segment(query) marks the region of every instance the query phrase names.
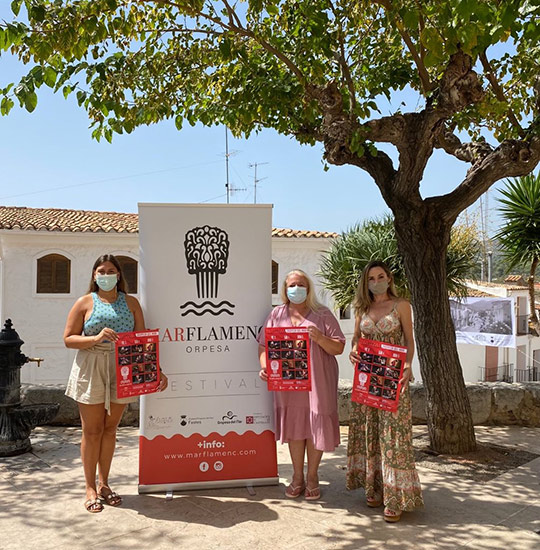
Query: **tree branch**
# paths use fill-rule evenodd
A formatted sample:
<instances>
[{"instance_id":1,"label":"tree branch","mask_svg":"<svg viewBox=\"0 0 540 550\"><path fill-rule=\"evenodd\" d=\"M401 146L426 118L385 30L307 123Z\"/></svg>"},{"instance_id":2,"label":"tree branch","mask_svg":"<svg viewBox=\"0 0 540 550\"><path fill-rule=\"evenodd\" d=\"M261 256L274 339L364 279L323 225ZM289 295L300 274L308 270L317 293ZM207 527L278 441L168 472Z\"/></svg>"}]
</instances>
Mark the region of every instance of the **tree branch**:
<instances>
[{"instance_id":1,"label":"tree branch","mask_svg":"<svg viewBox=\"0 0 540 550\"><path fill-rule=\"evenodd\" d=\"M502 102L507 103L507 101L504 92L495 75L492 67L487 57L485 49L484 51L480 53L479 58L485 71L488 80L492 88L497 99ZM507 114L511 123L517 131L519 136L523 138L525 133L510 106L507 111Z\"/></svg>"},{"instance_id":2,"label":"tree branch","mask_svg":"<svg viewBox=\"0 0 540 550\"><path fill-rule=\"evenodd\" d=\"M493 151L493 147L486 142L481 141L477 142L463 143L461 141L457 136L447 129L440 133L438 141L435 142L434 146L443 150L447 153L462 161L473 164L484 158Z\"/></svg>"},{"instance_id":3,"label":"tree branch","mask_svg":"<svg viewBox=\"0 0 540 550\"><path fill-rule=\"evenodd\" d=\"M420 55L409 34L405 28L402 21L392 14L392 6L390 0L375 0L375 3L380 5L385 9L387 13L394 21L398 30L410 53L417 68L424 95L428 95L435 87L431 80L428 72L423 61L423 55Z\"/></svg>"},{"instance_id":4,"label":"tree branch","mask_svg":"<svg viewBox=\"0 0 540 550\"><path fill-rule=\"evenodd\" d=\"M442 216L453 223L459 214L466 208L472 204L495 182L508 177L519 177L530 173L540 163L540 138L534 136L530 141L510 140L505 140L495 149L471 167L462 183L458 187L448 194L426 199L426 203L432 203L438 210Z\"/></svg>"}]
</instances>

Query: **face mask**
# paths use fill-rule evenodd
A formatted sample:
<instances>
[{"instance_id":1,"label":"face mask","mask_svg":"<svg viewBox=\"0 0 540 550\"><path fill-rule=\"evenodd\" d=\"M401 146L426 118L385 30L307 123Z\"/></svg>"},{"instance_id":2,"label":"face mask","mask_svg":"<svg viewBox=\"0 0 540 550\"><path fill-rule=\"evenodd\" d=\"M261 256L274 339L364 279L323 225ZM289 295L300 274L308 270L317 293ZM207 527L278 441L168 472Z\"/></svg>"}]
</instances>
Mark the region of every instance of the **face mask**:
<instances>
[{"instance_id":1,"label":"face mask","mask_svg":"<svg viewBox=\"0 0 540 550\"><path fill-rule=\"evenodd\" d=\"M307 288L298 286L292 286L287 288L287 296L290 301L295 304L300 304L305 302L307 295Z\"/></svg>"},{"instance_id":2,"label":"face mask","mask_svg":"<svg viewBox=\"0 0 540 550\"><path fill-rule=\"evenodd\" d=\"M96 275L95 280L96 283L99 288L104 291L111 291L116 285L118 281L118 277L117 274L111 274L109 275Z\"/></svg>"},{"instance_id":3,"label":"face mask","mask_svg":"<svg viewBox=\"0 0 540 550\"><path fill-rule=\"evenodd\" d=\"M368 283L368 287L371 292L375 295L379 295L384 294L387 290L389 286L389 282L387 281L382 281L380 282L374 283L372 282Z\"/></svg>"}]
</instances>

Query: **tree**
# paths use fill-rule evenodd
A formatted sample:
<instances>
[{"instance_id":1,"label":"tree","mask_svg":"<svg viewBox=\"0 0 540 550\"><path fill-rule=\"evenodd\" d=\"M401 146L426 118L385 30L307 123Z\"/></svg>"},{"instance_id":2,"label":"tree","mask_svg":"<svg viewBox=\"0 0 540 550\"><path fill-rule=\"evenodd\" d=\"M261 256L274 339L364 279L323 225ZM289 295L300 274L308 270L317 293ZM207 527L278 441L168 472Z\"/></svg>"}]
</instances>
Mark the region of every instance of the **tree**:
<instances>
[{"instance_id":1,"label":"tree","mask_svg":"<svg viewBox=\"0 0 540 550\"><path fill-rule=\"evenodd\" d=\"M95 138L112 139L113 132L131 132L138 126L173 117L179 129L183 123L226 124L234 135L247 135L263 127L270 128L308 144L322 143L326 164L353 165L370 174L394 216L397 240L411 290L419 358L428 401L428 427L433 448L441 452L463 452L476 448L472 418L460 367L446 289L446 253L452 226L461 211L476 201L496 180L529 174L540 161L538 56L540 0L351 0L27 0L14 0L11 5L16 16L24 5L26 20L16 18L1 25L0 46L33 66L17 85L4 87L0 111L7 114L17 100L29 111L37 106L37 89L44 84L67 95L75 92L78 103L88 111ZM441 196L421 197L419 184L436 147L471 166L465 177L453 190ZM390 96L406 87L419 96L415 111L380 115ZM380 146L393 147L395 159Z\"/></svg>"},{"instance_id":2,"label":"tree","mask_svg":"<svg viewBox=\"0 0 540 550\"><path fill-rule=\"evenodd\" d=\"M535 305L535 275L540 259L540 173L535 176L529 175L506 182L506 187L500 191L503 196L499 201L502 205L499 210L505 223L497 234L503 255L508 263L508 271L525 262L530 265L528 281L530 308L530 322L534 331L540 334L540 327Z\"/></svg>"},{"instance_id":3,"label":"tree","mask_svg":"<svg viewBox=\"0 0 540 550\"><path fill-rule=\"evenodd\" d=\"M333 241L330 247L323 256L320 272L325 288L331 292L337 307L345 308L353 302L357 285L364 267L371 261L376 259L385 261L393 273L396 287L403 296L411 296L402 259L398 250L393 219L388 215L380 219L370 220L355 225ZM465 280L471 277L477 268L481 245L478 232L474 225L459 223L452 228L451 237L446 256L447 292L456 296L465 296L467 291Z\"/></svg>"}]
</instances>

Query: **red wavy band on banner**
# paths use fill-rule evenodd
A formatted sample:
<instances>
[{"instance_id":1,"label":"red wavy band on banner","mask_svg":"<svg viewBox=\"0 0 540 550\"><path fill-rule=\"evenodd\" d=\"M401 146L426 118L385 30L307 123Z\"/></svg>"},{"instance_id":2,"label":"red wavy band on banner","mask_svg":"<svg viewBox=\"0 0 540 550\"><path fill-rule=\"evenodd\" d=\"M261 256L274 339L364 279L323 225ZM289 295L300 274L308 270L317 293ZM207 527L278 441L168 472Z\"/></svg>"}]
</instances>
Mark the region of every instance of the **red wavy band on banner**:
<instances>
[{"instance_id":1,"label":"red wavy band on banner","mask_svg":"<svg viewBox=\"0 0 540 550\"><path fill-rule=\"evenodd\" d=\"M277 477L277 459L274 432L268 430L260 434L256 434L250 431L242 434L230 432L224 435L213 432L205 437L196 433L187 438L179 434L169 438L160 435L150 440L143 436L139 438L140 446L139 484L144 485L257 478Z\"/></svg>"}]
</instances>

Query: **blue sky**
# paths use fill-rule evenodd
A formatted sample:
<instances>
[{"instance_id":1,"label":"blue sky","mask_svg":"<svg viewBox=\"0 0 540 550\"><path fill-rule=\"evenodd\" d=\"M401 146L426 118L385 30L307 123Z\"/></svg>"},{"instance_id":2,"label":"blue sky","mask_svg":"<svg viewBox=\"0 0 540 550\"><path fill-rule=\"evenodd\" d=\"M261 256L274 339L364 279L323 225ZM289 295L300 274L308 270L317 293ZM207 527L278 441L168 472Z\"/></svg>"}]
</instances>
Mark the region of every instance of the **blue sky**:
<instances>
[{"instance_id":1,"label":"blue sky","mask_svg":"<svg viewBox=\"0 0 540 550\"><path fill-rule=\"evenodd\" d=\"M38 108L31 114L16 106L7 117L0 117L0 160L1 164L0 205L128 212L137 212L137 202L173 203L226 202L225 127L185 127L179 132L172 121L165 121L153 126L137 128L131 135L115 135L112 143L92 141L85 110L77 106L75 97L65 98L43 86L38 93ZM359 221L389 212L378 190L367 174L355 167L331 167L326 173L323 169L322 146L301 146L292 139L269 130L245 140L236 140L229 135L229 179L232 188L242 189L231 194L230 203L254 203L252 163L258 163L257 203L273 203L273 226L332 231L342 231ZM427 168L421 190L424 196L438 195L452 190L465 175L467 165L436 150ZM15 80L28 69L5 53L0 58L0 87ZM382 115L392 114L404 99L414 107L416 99L400 94L393 103L382 104ZM0 19L10 19L9 3L0 6ZM495 206L495 192L491 192L490 203Z\"/></svg>"}]
</instances>

